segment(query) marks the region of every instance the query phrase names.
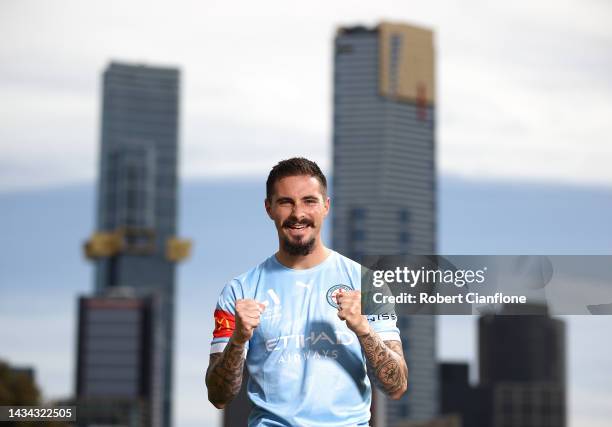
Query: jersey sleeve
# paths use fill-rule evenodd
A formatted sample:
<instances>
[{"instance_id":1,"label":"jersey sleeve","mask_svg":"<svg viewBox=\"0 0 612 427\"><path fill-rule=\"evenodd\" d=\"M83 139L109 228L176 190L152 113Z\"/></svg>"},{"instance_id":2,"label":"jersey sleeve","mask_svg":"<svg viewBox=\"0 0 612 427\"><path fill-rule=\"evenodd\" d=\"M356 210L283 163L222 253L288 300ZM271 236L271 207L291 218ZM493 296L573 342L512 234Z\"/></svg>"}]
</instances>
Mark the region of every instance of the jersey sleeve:
<instances>
[{"instance_id":1,"label":"jersey sleeve","mask_svg":"<svg viewBox=\"0 0 612 427\"><path fill-rule=\"evenodd\" d=\"M397 316L393 306L387 306L385 307L378 306L374 307L369 307L366 309L370 314L366 315L370 326L380 337L384 341L401 341L399 329L396 324L397 320ZM363 292L365 292L361 285L363 280L370 280L366 278L372 274L371 270L360 265L358 272L359 289ZM369 311L373 308L377 310Z\"/></svg>"},{"instance_id":2,"label":"jersey sleeve","mask_svg":"<svg viewBox=\"0 0 612 427\"><path fill-rule=\"evenodd\" d=\"M394 312L387 314L382 314L368 315L367 318L370 326L380 337L384 341L401 341L399 328L396 326L397 316Z\"/></svg>"},{"instance_id":3,"label":"jersey sleeve","mask_svg":"<svg viewBox=\"0 0 612 427\"><path fill-rule=\"evenodd\" d=\"M233 280L225 285L218 299L214 313L214 322L213 337L211 343L210 354L214 353L223 352L235 328L235 306L236 300L244 298L239 280ZM248 341L245 347L248 350Z\"/></svg>"}]
</instances>

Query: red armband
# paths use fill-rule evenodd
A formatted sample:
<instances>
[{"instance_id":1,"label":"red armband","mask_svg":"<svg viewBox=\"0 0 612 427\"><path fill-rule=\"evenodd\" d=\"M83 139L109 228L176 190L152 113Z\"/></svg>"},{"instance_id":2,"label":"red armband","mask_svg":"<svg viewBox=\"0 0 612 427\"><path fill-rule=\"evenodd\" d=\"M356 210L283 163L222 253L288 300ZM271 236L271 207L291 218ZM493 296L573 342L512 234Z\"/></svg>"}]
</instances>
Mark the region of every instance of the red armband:
<instances>
[{"instance_id":1,"label":"red armband","mask_svg":"<svg viewBox=\"0 0 612 427\"><path fill-rule=\"evenodd\" d=\"M220 309L216 309L214 313L215 323L215 327L213 333L213 338L227 337L231 336L235 328L235 316L230 313Z\"/></svg>"}]
</instances>

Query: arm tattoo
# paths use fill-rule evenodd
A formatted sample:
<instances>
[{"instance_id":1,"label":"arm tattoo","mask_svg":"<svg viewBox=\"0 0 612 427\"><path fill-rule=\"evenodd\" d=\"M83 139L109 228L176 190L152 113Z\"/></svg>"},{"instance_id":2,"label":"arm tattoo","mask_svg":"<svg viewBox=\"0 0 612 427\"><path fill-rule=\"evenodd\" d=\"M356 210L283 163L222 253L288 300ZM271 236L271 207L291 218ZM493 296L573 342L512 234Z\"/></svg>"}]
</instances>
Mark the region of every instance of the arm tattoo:
<instances>
[{"instance_id":1,"label":"arm tattoo","mask_svg":"<svg viewBox=\"0 0 612 427\"><path fill-rule=\"evenodd\" d=\"M358 337L366 357L367 367L371 377L375 382L386 394L391 396L399 394L398 397L406 390L407 382L408 370L404 359L401 342L397 341L382 341L376 332L371 331L367 334Z\"/></svg>"},{"instance_id":2,"label":"arm tattoo","mask_svg":"<svg viewBox=\"0 0 612 427\"><path fill-rule=\"evenodd\" d=\"M209 400L214 404L219 404L224 405L228 403L239 393L242 383L244 363L244 345L240 345L236 344L230 340L222 353L214 353L210 355L210 360L206 375L206 383L208 390Z\"/></svg>"}]
</instances>

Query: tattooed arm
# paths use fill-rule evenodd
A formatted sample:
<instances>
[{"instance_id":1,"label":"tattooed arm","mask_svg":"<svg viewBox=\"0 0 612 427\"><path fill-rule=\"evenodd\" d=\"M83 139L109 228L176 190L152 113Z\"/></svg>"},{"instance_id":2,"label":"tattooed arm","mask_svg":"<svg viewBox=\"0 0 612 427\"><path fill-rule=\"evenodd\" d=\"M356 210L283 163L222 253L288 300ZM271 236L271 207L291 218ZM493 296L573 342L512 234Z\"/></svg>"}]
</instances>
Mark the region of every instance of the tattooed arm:
<instances>
[{"instance_id":1,"label":"tattooed arm","mask_svg":"<svg viewBox=\"0 0 612 427\"><path fill-rule=\"evenodd\" d=\"M245 359L243 357L245 345L235 344L231 338L223 352L211 354L208 368L206 374L206 383L208 391L208 399L216 408L221 409L232 400L239 393L242 383L244 364Z\"/></svg>"},{"instance_id":2,"label":"tattooed arm","mask_svg":"<svg viewBox=\"0 0 612 427\"><path fill-rule=\"evenodd\" d=\"M407 388L408 369L404 357L401 342L396 340L383 342L377 333L371 329L367 320L361 313L361 291L348 291L339 293L336 297L338 305L338 317L346 322L347 326L357 335L366 357L366 364L371 377L386 394L393 399L398 399L403 395Z\"/></svg>"},{"instance_id":3,"label":"tattooed arm","mask_svg":"<svg viewBox=\"0 0 612 427\"><path fill-rule=\"evenodd\" d=\"M407 388L408 369L404 357L402 347L400 341L382 341L378 334L371 330L369 332L358 337L366 357L366 363L370 376L381 389L390 397L395 400L400 398L405 392Z\"/></svg>"},{"instance_id":4,"label":"tattooed arm","mask_svg":"<svg viewBox=\"0 0 612 427\"><path fill-rule=\"evenodd\" d=\"M216 408L221 409L230 402L239 393L242 383L244 364L244 353L246 344L252 336L260 321L260 317L267 305L251 299L238 299L235 304L235 328L223 352L211 354L205 381L208 391L208 399Z\"/></svg>"}]
</instances>

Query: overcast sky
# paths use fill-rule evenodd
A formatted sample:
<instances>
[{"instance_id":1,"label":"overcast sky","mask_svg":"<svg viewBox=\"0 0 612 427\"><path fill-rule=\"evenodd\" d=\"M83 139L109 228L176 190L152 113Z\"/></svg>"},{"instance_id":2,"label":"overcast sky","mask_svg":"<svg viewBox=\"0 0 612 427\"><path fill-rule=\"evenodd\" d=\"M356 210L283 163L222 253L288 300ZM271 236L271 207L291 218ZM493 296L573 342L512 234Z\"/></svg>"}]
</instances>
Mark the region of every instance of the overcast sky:
<instances>
[{"instance_id":1,"label":"overcast sky","mask_svg":"<svg viewBox=\"0 0 612 427\"><path fill-rule=\"evenodd\" d=\"M303 3L280 1L207 1L154 3L149 1L43 1L3 0L0 7L0 191L92 181L97 174L101 72L111 59L158 65L176 65L182 69L181 170L183 178L258 174L266 172L277 159L296 154L308 154L330 171L332 42L336 26L351 24L373 25L383 19L426 26L434 30L437 54L438 116L438 161L440 172L479 178L506 178L609 185L612 180L612 134L612 3L605 0L538 1L418 1L314 1Z\"/></svg>"},{"instance_id":2,"label":"overcast sky","mask_svg":"<svg viewBox=\"0 0 612 427\"><path fill-rule=\"evenodd\" d=\"M440 172L478 179L504 179L609 186L612 182L612 4L609 0L534 1L341 1L174 1L161 5L148 1L52 1L0 0L0 192L90 182L97 176L101 73L111 60L181 67L182 72L181 173L184 178L264 175L278 159L299 153L314 158L329 172L331 148L332 42L337 25L374 25L382 19L424 25L435 32L438 98L437 149ZM611 353L585 351L583 360L571 353L569 363L591 367L590 374L574 369L570 393L572 426L607 426L610 383L605 370ZM177 414L187 414L201 405L201 383L194 381L188 394L182 384L202 373L198 359L179 364ZM57 355L56 382L66 388L66 373L73 366L64 360L74 335L67 334ZM578 234L605 236L603 232L584 233L553 218L546 222L568 231L554 236L575 247ZM596 339L571 323L569 351L585 348ZM185 342L195 342L207 351L208 341L195 326L180 329ZM13 228L14 238L5 249L12 252L17 241L30 246L35 237L22 237L23 226ZM453 336L466 340L465 329L441 328L443 343ZM48 228L63 233L73 229L73 224L58 227L55 218L71 219L68 214L50 218ZM89 224L71 241L63 241L71 252L90 230ZM73 325L72 299L65 299L64 324ZM541 239L542 229L525 226L525 235ZM465 223L473 222L477 233L491 237L472 216ZM86 273L76 279L82 289L91 289ZM503 206L499 200L482 199L483 206ZM179 350L179 357L201 357L198 353ZM571 224L597 224L585 216ZM601 213L596 204L585 208L586 213ZM25 261L29 248L14 256ZM512 198L501 212L512 212ZM605 331L609 325L600 319L601 327L592 330ZM184 285L181 295L187 300L189 287ZM509 241L502 239L490 243L493 247ZM42 323L30 318L32 330ZM456 241L473 242L460 234ZM36 232L36 220L26 226ZM207 213L206 199L200 212ZM193 318L203 316L195 308Z\"/></svg>"}]
</instances>

